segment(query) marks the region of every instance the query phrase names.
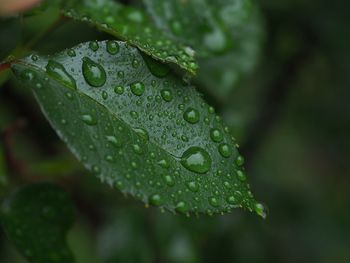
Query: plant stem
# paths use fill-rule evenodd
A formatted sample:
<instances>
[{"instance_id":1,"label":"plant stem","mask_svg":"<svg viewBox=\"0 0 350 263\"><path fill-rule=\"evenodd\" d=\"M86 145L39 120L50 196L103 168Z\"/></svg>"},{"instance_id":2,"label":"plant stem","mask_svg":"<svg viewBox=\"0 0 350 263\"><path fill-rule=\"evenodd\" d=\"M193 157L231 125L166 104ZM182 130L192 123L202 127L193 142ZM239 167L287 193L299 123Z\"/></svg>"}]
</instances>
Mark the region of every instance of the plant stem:
<instances>
[{"instance_id":1,"label":"plant stem","mask_svg":"<svg viewBox=\"0 0 350 263\"><path fill-rule=\"evenodd\" d=\"M4 71L10 68L10 62L6 62L4 63L0 63L0 74L3 70Z\"/></svg>"}]
</instances>

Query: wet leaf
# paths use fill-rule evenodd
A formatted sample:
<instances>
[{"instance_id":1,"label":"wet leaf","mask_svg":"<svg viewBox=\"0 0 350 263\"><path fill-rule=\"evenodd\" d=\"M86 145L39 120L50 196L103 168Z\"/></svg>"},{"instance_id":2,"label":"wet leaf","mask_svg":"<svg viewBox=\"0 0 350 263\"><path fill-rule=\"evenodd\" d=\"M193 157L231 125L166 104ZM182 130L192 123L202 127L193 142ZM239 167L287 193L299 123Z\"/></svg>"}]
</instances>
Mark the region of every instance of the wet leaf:
<instances>
[{"instance_id":1,"label":"wet leaf","mask_svg":"<svg viewBox=\"0 0 350 263\"><path fill-rule=\"evenodd\" d=\"M7 198L3 203L1 209L1 221L8 238L12 241L20 252L29 262L38 263L67 263L74 262L73 256L66 243L66 233L73 223L74 217L74 209L66 192L54 185L43 183L42 184L28 185L19 189Z\"/></svg>"},{"instance_id":2,"label":"wet leaf","mask_svg":"<svg viewBox=\"0 0 350 263\"><path fill-rule=\"evenodd\" d=\"M142 10L129 6L125 6L110 0L97 1L95 0L79 0L69 5L65 9L64 15L77 20L88 23L114 36L118 39L126 41L132 45L137 47L145 53L162 62L173 63L194 74L198 66L194 59L194 51L189 46L183 45L177 41L170 38L162 31L156 28L147 16Z\"/></svg>"},{"instance_id":3,"label":"wet leaf","mask_svg":"<svg viewBox=\"0 0 350 263\"><path fill-rule=\"evenodd\" d=\"M243 160L236 147L236 142L215 112L213 108L206 104L194 87L185 84L169 71L166 76L152 73L156 67L149 67L138 50L122 42L108 41L85 43L52 57L30 57L12 64L13 71L26 86L32 87L39 103L46 116L59 135L83 164L104 182L147 203L181 213L195 212L212 214L226 212L238 206L253 211L257 206L247 183L245 173L242 168Z\"/></svg>"}]
</instances>

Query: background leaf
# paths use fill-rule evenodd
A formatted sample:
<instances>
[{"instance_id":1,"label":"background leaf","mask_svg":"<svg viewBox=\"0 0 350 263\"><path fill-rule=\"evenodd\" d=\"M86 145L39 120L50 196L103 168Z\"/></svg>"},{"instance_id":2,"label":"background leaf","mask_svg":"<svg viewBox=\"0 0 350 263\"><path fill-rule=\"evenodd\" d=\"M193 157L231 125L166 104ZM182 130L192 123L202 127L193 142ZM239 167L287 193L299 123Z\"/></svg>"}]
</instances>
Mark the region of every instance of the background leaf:
<instances>
[{"instance_id":1,"label":"background leaf","mask_svg":"<svg viewBox=\"0 0 350 263\"><path fill-rule=\"evenodd\" d=\"M194 51L188 46L182 45L176 41L174 41L161 31L154 27L152 23L143 11L130 6L125 6L110 0L99 1L95 0L78 0L67 6L66 11L64 15L83 22L86 22L114 36L119 39L126 41L154 58L163 62L174 63L178 65L189 72L194 73L198 67L194 59Z\"/></svg>"},{"instance_id":2,"label":"background leaf","mask_svg":"<svg viewBox=\"0 0 350 263\"><path fill-rule=\"evenodd\" d=\"M172 74L160 77L159 71L152 75L153 67L146 67L151 61L145 61L137 49L116 41L86 43L49 58L39 57L35 55L14 63L13 68L16 75L28 86L32 87L37 98L46 116L61 137L80 160L103 181L148 203L180 212L223 213L235 207L243 207L264 216L261 205L256 203L246 181L246 175L242 169L243 159L238 153L235 141L212 107L208 106L194 88L183 83Z\"/></svg>"},{"instance_id":3,"label":"background leaf","mask_svg":"<svg viewBox=\"0 0 350 263\"><path fill-rule=\"evenodd\" d=\"M200 87L204 88L213 96L221 100L227 100L227 96L240 82L245 77L254 69L257 64L261 50L263 37L263 23L257 5L249 0L225 0L213 1L205 0L185 1L169 0L171 1L153 0L143 0L148 11L158 27L166 31L175 38L182 42L192 46L196 50L199 61L199 65L198 76L196 80Z\"/></svg>"},{"instance_id":4,"label":"background leaf","mask_svg":"<svg viewBox=\"0 0 350 263\"><path fill-rule=\"evenodd\" d=\"M50 184L42 183L43 184L28 185L18 190L4 201L1 210L1 220L4 228L7 235L21 253L27 258L29 262L38 263L67 263L74 262L74 258L65 241L67 232L74 220L74 209L68 196L61 188Z\"/></svg>"}]
</instances>

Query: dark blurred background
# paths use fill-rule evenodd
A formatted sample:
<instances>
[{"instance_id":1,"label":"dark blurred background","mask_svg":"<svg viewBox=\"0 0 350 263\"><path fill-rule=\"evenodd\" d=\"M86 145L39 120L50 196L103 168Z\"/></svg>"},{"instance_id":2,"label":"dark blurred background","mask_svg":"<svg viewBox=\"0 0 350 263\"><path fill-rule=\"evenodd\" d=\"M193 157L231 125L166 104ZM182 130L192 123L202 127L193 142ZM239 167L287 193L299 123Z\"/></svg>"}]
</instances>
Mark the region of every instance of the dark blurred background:
<instances>
[{"instance_id":1,"label":"dark blurred background","mask_svg":"<svg viewBox=\"0 0 350 263\"><path fill-rule=\"evenodd\" d=\"M269 208L269 215L265 221L249 213L236 210L225 216L186 218L161 212L157 209L145 209L142 204L102 185L82 168L59 140L44 118L29 91L19 88L13 79L3 83L7 73L0 74L0 127L7 140L16 162L20 162L21 172L66 184L79 211L77 222L69 235L69 241L79 263L152 262L350 262L350 32L350 1L342 0L308 0L261 0L260 4L266 32L261 59L254 73L240 83L225 100L208 96L229 125L241 146L241 150L245 157L249 181L258 200L263 200ZM33 33L44 29L43 21L53 20L56 14L54 10L39 17L1 21L0 41L1 59L10 51L18 55L17 42L28 43ZM36 45L35 49L45 53L51 53L87 40L107 37L82 24L68 22ZM1 232L0 237L0 263L17 263L24 262ZM0 162L0 185L13 170Z\"/></svg>"}]
</instances>

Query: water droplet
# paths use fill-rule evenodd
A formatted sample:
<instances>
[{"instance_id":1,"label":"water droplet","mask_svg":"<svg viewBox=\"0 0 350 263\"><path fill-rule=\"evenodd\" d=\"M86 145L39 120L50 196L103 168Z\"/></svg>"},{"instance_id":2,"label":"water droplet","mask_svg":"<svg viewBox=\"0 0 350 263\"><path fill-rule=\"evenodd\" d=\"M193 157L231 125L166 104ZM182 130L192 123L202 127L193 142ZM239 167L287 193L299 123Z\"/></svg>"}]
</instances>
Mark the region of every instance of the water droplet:
<instances>
[{"instance_id":1,"label":"water droplet","mask_svg":"<svg viewBox=\"0 0 350 263\"><path fill-rule=\"evenodd\" d=\"M242 166L244 163L244 157L240 155L238 155L235 161L236 165L238 166Z\"/></svg>"},{"instance_id":2,"label":"water droplet","mask_svg":"<svg viewBox=\"0 0 350 263\"><path fill-rule=\"evenodd\" d=\"M197 192L199 190L199 186L198 185L195 181L190 181L192 182L188 182L187 185L188 189L193 192Z\"/></svg>"},{"instance_id":3,"label":"water droplet","mask_svg":"<svg viewBox=\"0 0 350 263\"><path fill-rule=\"evenodd\" d=\"M218 200L214 197L210 197L209 200L210 205L212 205L214 207L218 207L219 205Z\"/></svg>"},{"instance_id":4,"label":"water droplet","mask_svg":"<svg viewBox=\"0 0 350 263\"><path fill-rule=\"evenodd\" d=\"M31 56L31 58L33 61L37 61L38 60L38 56L34 54Z\"/></svg>"},{"instance_id":5,"label":"water droplet","mask_svg":"<svg viewBox=\"0 0 350 263\"><path fill-rule=\"evenodd\" d=\"M81 118L84 123L88 125L93 126L97 124L97 120L91 115L87 114L83 114L82 116L81 114Z\"/></svg>"},{"instance_id":6,"label":"water droplet","mask_svg":"<svg viewBox=\"0 0 350 263\"><path fill-rule=\"evenodd\" d=\"M201 174L208 172L211 166L211 162L212 162L209 154L203 149L199 147L192 147L190 148L184 152L181 158L181 163L184 167L190 171Z\"/></svg>"},{"instance_id":7,"label":"water droplet","mask_svg":"<svg viewBox=\"0 0 350 263\"><path fill-rule=\"evenodd\" d=\"M134 68L138 68L140 65L140 61L136 59L133 59L132 63L132 67Z\"/></svg>"},{"instance_id":8,"label":"water droplet","mask_svg":"<svg viewBox=\"0 0 350 263\"><path fill-rule=\"evenodd\" d=\"M108 99L108 93L105 91L102 92L102 97L104 100Z\"/></svg>"},{"instance_id":9,"label":"water droplet","mask_svg":"<svg viewBox=\"0 0 350 263\"><path fill-rule=\"evenodd\" d=\"M141 128L134 128L134 131L144 139L147 141L149 140L149 136L147 131L145 129Z\"/></svg>"},{"instance_id":10,"label":"water droplet","mask_svg":"<svg viewBox=\"0 0 350 263\"><path fill-rule=\"evenodd\" d=\"M153 205L157 206L161 205L162 201L161 196L159 194L155 194L153 195L149 198L149 202Z\"/></svg>"},{"instance_id":11,"label":"water droplet","mask_svg":"<svg viewBox=\"0 0 350 263\"><path fill-rule=\"evenodd\" d=\"M46 66L46 70L48 74L49 75L59 81L66 85L75 89L76 89L76 83L72 76L68 74L68 73L62 64L52 60L49 60L47 65Z\"/></svg>"},{"instance_id":12,"label":"water droplet","mask_svg":"<svg viewBox=\"0 0 350 263\"><path fill-rule=\"evenodd\" d=\"M158 160L158 165L162 167L163 168L169 168L170 166L169 162L167 160L163 159L159 161Z\"/></svg>"},{"instance_id":13,"label":"water droplet","mask_svg":"<svg viewBox=\"0 0 350 263\"><path fill-rule=\"evenodd\" d=\"M188 108L184 113L183 116L186 121L192 124L194 124L198 122L200 118L200 114L199 113L196 109L192 108Z\"/></svg>"},{"instance_id":14,"label":"water droplet","mask_svg":"<svg viewBox=\"0 0 350 263\"><path fill-rule=\"evenodd\" d=\"M97 41L91 41L89 44L89 48L93 51L95 52L96 51L99 49L99 45Z\"/></svg>"},{"instance_id":15,"label":"water droplet","mask_svg":"<svg viewBox=\"0 0 350 263\"><path fill-rule=\"evenodd\" d=\"M76 55L76 53L73 49L69 49L67 52L68 56L73 57L77 56Z\"/></svg>"},{"instance_id":16,"label":"water droplet","mask_svg":"<svg viewBox=\"0 0 350 263\"><path fill-rule=\"evenodd\" d=\"M139 116L139 114L135 111L131 111L130 114L133 119L137 119Z\"/></svg>"},{"instance_id":17,"label":"water droplet","mask_svg":"<svg viewBox=\"0 0 350 263\"><path fill-rule=\"evenodd\" d=\"M169 71L170 73L170 68L164 64L159 62L155 60L149 56L145 55L143 55L143 58L146 64L146 65L152 74L153 75L159 78L163 78L168 75Z\"/></svg>"},{"instance_id":18,"label":"water droplet","mask_svg":"<svg viewBox=\"0 0 350 263\"><path fill-rule=\"evenodd\" d=\"M173 179L173 177L169 175L166 175L164 178L167 185L170 186L174 186L175 182Z\"/></svg>"},{"instance_id":19,"label":"water droplet","mask_svg":"<svg viewBox=\"0 0 350 263\"><path fill-rule=\"evenodd\" d=\"M106 81L106 73L104 69L100 64L96 63L87 57L84 57L82 67L83 75L87 83L91 86L96 87L100 87L104 85Z\"/></svg>"},{"instance_id":20,"label":"water droplet","mask_svg":"<svg viewBox=\"0 0 350 263\"><path fill-rule=\"evenodd\" d=\"M22 78L28 81L30 81L34 80L35 76L35 73L33 71L29 70L25 70L22 74Z\"/></svg>"},{"instance_id":21,"label":"water droplet","mask_svg":"<svg viewBox=\"0 0 350 263\"><path fill-rule=\"evenodd\" d=\"M145 89L145 85L141 82L135 82L134 84L133 82L130 86L132 93L137 96L141 96L144 93Z\"/></svg>"},{"instance_id":22,"label":"water droplet","mask_svg":"<svg viewBox=\"0 0 350 263\"><path fill-rule=\"evenodd\" d=\"M267 212L263 204L259 203L256 203L255 206L254 210L256 210L254 211L264 219L266 218L267 214Z\"/></svg>"},{"instance_id":23,"label":"water droplet","mask_svg":"<svg viewBox=\"0 0 350 263\"><path fill-rule=\"evenodd\" d=\"M232 205L238 204L237 203L236 198L232 195L233 196L229 196L227 199L227 202Z\"/></svg>"},{"instance_id":24,"label":"water droplet","mask_svg":"<svg viewBox=\"0 0 350 263\"><path fill-rule=\"evenodd\" d=\"M124 93L124 87L120 86L118 86L114 88L114 92L119 95L120 95Z\"/></svg>"},{"instance_id":25,"label":"water droplet","mask_svg":"<svg viewBox=\"0 0 350 263\"><path fill-rule=\"evenodd\" d=\"M219 130L215 128L214 128L210 130L210 138L215 142L221 142L223 140L223 136L220 130Z\"/></svg>"},{"instance_id":26,"label":"water droplet","mask_svg":"<svg viewBox=\"0 0 350 263\"><path fill-rule=\"evenodd\" d=\"M118 148L122 146L121 142L114 136L106 136L107 141L113 145L114 146Z\"/></svg>"},{"instance_id":27,"label":"water droplet","mask_svg":"<svg viewBox=\"0 0 350 263\"><path fill-rule=\"evenodd\" d=\"M246 180L246 176L244 172L240 170L239 169L236 173L239 180L243 182Z\"/></svg>"},{"instance_id":28,"label":"water droplet","mask_svg":"<svg viewBox=\"0 0 350 263\"><path fill-rule=\"evenodd\" d=\"M185 214L188 210L187 204L185 202L181 201L179 202L178 202L175 209L177 212Z\"/></svg>"},{"instance_id":29,"label":"water droplet","mask_svg":"<svg viewBox=\"0 0 350 263\"><path fill-rule=\"evenodd\" d=\"M169 102L173 99L173 98L172 94L170 90L165 89L161 91L161 95L164 101Z\"/></svg>"},{"instance_id":30,"label":"water droplet","mask_svg":"<svg viewBox=\"0 0 350 263\"><path fill-rule=\"evenodd\" d=\"M113 55L117 54L118 53L120 49L119 45L117 41L116 41L111 40L107 42L107 52Z\"/></svg>"},{"instance_id":31,"label":"water droplet","mask_svg":"<svg viewBox=\"0 0 350 263\"><path fill-rule=\"evenodd\" d=\"M232 152L232 151L228 144L224 143L222 144L220 144L218 148L219 152L223 157L228 158L231 156Z\"/></svg>"},{"instance_id":32,"label":"water droplet","mask_svg":"<svg viewBox=\"0 0 350 263\"><path fill-rule=\"evenodd\" d=\"M143 152L141 147L137 144L135 144L131 147L133 147L134 152L138 154L142 154L142 152Z\"/></svg>"}]
</instances>

